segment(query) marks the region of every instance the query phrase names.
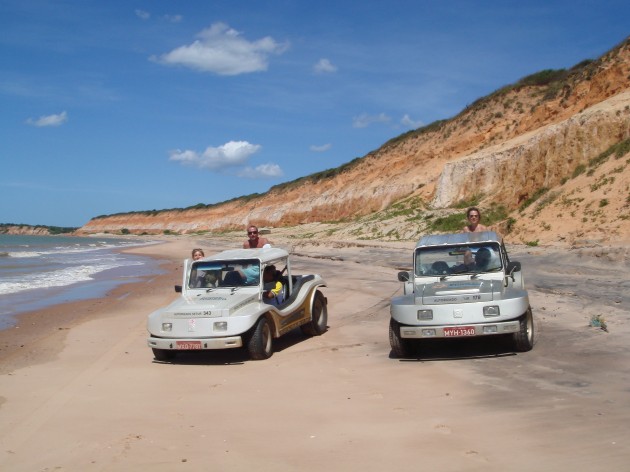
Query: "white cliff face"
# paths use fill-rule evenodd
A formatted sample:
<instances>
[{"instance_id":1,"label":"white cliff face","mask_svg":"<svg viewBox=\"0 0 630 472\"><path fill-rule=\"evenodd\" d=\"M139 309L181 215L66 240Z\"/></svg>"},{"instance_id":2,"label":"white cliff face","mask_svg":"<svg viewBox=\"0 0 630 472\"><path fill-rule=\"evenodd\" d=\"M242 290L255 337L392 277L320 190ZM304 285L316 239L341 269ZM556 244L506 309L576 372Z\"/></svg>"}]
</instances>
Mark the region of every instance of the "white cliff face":
<instances>
[{"instance_id":1,"label":"white cliff face","mask_svg":"<svg viewBox=\"0 0 630 472\"><path fill-rule=\"evenodd\" d=\"M523 135L506 142L460 158L455 161L446 163L437 181L435 195L431 203L434 208L445 208L476 195L482 194L513 208L537 189L557 185L577 167L605 150L610 146L630 136L630 91L626 91L559 123L550 125Z\"/></svg>"}]
</instances>

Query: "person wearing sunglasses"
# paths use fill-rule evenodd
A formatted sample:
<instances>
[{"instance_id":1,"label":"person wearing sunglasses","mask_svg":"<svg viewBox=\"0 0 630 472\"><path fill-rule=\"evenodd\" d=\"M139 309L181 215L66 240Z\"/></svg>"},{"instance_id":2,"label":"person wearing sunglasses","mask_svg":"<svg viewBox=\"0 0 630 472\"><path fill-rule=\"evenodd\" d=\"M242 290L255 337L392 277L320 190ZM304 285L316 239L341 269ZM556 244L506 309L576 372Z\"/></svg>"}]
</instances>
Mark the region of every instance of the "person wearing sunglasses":
<instances>
[{"instance_id":1,"label":"person wearing sunglasses","mask_svg":"<svg viewBox=\"0 0 630 472\"><path fill-rule=\"evenodd\" d=\"M248 238L243 244L243 248L247 249L250 248L262 248L266 245L270 245L271 244L267 239L263 237L259 237L259 231L257 227L251 224L247 229L247 234Z\"/></svg>"},{"instance_id":2,"label":"person wearing sunglasses","mask_svg":"<svg viewBox=\"0 0 630 472\"><path fill-rule=\"evenodd\" d=\"M480 210L476 207L472 207L467 210L467 217L469 224L463 228L463 232L480 232L488 230L484 225L480 224L481 219L481 215Z\"/></svg>"}]
</instances>

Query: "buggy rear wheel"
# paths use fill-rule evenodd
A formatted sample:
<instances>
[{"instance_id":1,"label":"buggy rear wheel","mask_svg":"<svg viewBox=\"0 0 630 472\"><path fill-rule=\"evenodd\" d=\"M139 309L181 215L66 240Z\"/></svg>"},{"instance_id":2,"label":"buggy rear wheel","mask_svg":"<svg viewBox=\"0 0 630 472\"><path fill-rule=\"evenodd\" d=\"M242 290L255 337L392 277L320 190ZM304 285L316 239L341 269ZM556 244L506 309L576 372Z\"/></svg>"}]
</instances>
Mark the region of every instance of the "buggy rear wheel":
<instances>
[{"instance_id":1,"label":"buggy rear wheel","mask_svg":"<svg viewBox=\"0 0 630 472\"><path fill-rule=\"evenodd\" d=\"M301 326L302 332L307 335L316 336L323 334L327 329L327 306L326 299L318 289L315 293L311 307L311 320L306 324Z\"/></svg>"}]
</instances>

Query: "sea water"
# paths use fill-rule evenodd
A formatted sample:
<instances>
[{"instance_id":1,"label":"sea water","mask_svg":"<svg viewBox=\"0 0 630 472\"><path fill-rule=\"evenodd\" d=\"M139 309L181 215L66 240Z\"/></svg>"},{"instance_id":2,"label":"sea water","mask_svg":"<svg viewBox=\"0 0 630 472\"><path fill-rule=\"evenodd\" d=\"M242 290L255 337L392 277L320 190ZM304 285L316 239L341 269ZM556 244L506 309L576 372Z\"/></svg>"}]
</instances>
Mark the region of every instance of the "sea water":
<instances>
[{"instance_id":1,"label":"sea water","mask_svg":"<svg viewBox=\"0 0 630 472\"><path fill-rule=\"evenodd\" d=\"M145 241L138 242L130 239L98 237L0 235L0 329L5 329L15 324L14 315L27 311L37 310L51 305L83 299L102 297L110 290L120 284L138 281L140 277L159 273L158 262L152 258L122 253L121 249L153 243Z\"/></svg>"}]
</instances>

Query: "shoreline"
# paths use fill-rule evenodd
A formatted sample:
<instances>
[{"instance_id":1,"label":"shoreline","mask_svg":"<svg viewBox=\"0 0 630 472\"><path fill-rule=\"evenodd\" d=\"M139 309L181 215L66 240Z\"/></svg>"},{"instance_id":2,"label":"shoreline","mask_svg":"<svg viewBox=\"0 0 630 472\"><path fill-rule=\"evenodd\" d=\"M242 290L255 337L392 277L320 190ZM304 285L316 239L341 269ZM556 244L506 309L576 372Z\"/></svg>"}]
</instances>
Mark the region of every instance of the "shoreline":
<instances>
[{"instance_id":1,"label":"shoreline","mask_svg":"<svg viewBox=\"0 0 630 472\"><path fill-rule=\"evenodd\" d=\"M102 297L119 285L137 280L145 275L155 273L160 270L155 259L131 252L125 254L124 249L147 246L162 243L153 238L139 239L108 237L89 238L71 235L4 235L0 236L0 250L6 250L4 258L0 258L0 288L2 293L0 307L0 330L12 328L17 322L18 316L24 313L43 310L55 305Z\"/></svg>"},{"instance_id":2,"label":"shoreline","mask_svg":"<svg viewBox=\"0 0 630 472\"><path fill-rule=\"evenodd\" d=\"M53 361L65 346L65 340L70 330L87 322L114 315L118 305L131 304L135 300L151 293L161 293L176 296L172 286L181 282L181 271L183 260L190 256L190 251L194 245L201 245L205 243L186 237L179 237L174 239L166 239L156 243L119 249L121 252L151 257L157 265L160 273L139 277L133 281L121 283L107 291L104 295L54 304L41 309L20 312L13 315L14 325L0 330L0 375L33 365ZM224 241L213 241L215 246L228 246L232 242ZM148 316L151 310L147 308L141 315ZM210 241L205 241L208 248ZM150 241L156 241L153 236Z\"/></svg>"},{"instance_id":3,"label":"shoreline","mask_svg":"<svg viewBox=\"0 0 630 472\"><path fill-rule=\"evenodd\" d=\"M174 272L181 268L181 261L165 261L158 264L163 274L141 277L141 280L120 284L100 297L78 300L51 305L43 309L23 312L14 315L14 325L0 331L0 374L52 360L65 348L65 338L70 330L86 322L105 317L120 303L127 302L133 299L135 294L139 295L150 290L167 290L167 286L172 282Z\"/></svg>"}]
</instances>

